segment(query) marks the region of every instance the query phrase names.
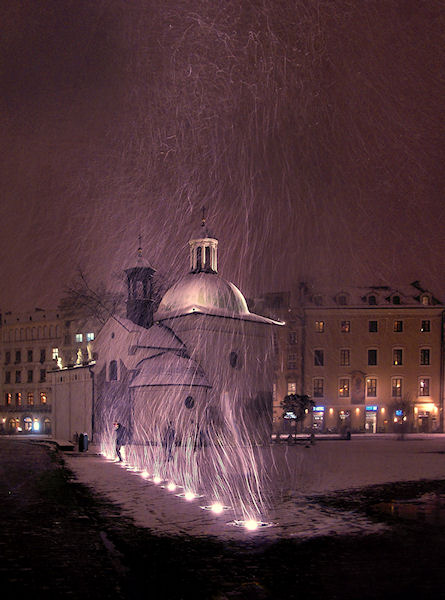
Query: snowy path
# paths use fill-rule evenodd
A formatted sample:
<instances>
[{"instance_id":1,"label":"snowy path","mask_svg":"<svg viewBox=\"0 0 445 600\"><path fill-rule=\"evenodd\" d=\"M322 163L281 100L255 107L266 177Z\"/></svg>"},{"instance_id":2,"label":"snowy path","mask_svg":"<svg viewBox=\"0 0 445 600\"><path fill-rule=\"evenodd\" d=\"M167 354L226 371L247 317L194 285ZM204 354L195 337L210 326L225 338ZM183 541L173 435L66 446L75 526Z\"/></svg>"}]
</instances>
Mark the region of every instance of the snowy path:
<instances>
[{"instance_id":1,"label":"snowy path","mask_svg":"<svg viewBox=\"0 0 445 600\"><path fill-rule=\"evenodd\" d=\"M221 539L245 540L247 535L271 540L284 537L305 538L326 534L367 533L383 530L384 526L372 522L362 515L325 508L310 500L310 496L389 482L445 478L445 435L411 437L403 442L388 437L372 438L354 438L350 441L319 441L313 447L297 446L276 446L264 449L274 490L273 507L268 518L276 525L253 532L227 524L235 519L230 509L217 516L199 507L210 503L210 499L200 498L189 502L164 488L142 478L139 474L96 454L66 455L67 464L79 480L120 506L125 514L133 518L136 524L148 528L161 535L215 536Z\"/></svg>"}]
</instances>

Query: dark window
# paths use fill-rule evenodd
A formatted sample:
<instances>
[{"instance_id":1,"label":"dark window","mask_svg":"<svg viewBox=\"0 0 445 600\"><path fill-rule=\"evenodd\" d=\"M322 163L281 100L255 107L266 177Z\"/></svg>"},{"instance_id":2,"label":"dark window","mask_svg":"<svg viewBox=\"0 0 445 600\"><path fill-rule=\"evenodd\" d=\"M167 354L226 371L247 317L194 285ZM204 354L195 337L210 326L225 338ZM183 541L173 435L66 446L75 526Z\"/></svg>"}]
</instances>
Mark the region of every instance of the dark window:
<instances>
[{"instance_id":1,"label":"dark window","mask_svg":"<svg viewBox=\"0 0 445 600\"><path fill-rule=\"evenodd\" d=\"M287 369L290 370L295 370L297 367L297 355L294 353L290 353L288 354L287 365Z\"/></svg>"},{"instance_id":2,"label":"dark window","mask_svg":"<svg viewBox=\"0 0 445 600\"><path fill-rule=\"evenodd\" d=\"M10 384L11 382L11 372L9 371L5 371L5 384Z\"/></svg>"},{"instance_id":3,"label":"dark window","mask_svg":"<svg viewBox=\"0 0 445 600\"><path fill-rule=\"evenodd\" d=\"M288 341L289 345L296 345L297 343L297 333L294 331L290 331L288 335Z\"/></svg>"},{"instance_id":4,"label":"dark window","mask_svg":"<svg viewBox=\"0 0 445 600\"><path fill-rule=\"evenodd\" d=\"M340 366L350 366L350 349L346 349L342 348L344 349L340 349Z\"/></svg>"},{"instance_id":5,"label":"dark window","mask_svg":"<svg viewBox=\"0 0 445 600\"><path fill-rule=\"evenodd\" d=\"M317 378L313 380L313 396L316 398L320 398L324 397L324 380L321 378Z\"/></svg>"},{"instance_id":6,"label":"dark window","mask_svg":"<svg viewBox=\"0 0 445 600\"><path fill-rule=\"evenodd\" d=\"M43 363L45 362L46 358L46 351L45 349L41 349L40 352L40 362Z\"/></svg>"},{"instance_id":7,"label":"dark window","mask_svg":"<svg viewBox=\"0 0 445 600\"><path fill-rule=\"evenodd\" d=\"M5 365L6 365L10 364L11 360L11 353L12 352L9 351L5 352Z\"/></svg>"},{"instance_id":8,"label":"dark window","mask_svg":"<svg viewBox=\"0 0 445 600\"><path fill-rule=\"evenodd\" d=\"M19 350L15 352L15 363L18 364L21 362L21 351Z\"/></svg>"},{"instance_id":9,"label":"dark window","mask_svg":"<svg viewBox=\"0 0 445 600\"><path fill-rule=\"evenodd\" d=\"M430 365L430 349L421 349L420 352L420 364L423 365Z\"/></svg>"},{"instance_id":10,"label":"dark window","mask_svg":"<svg viewBox=\"0 0 445 600\"><path fill-rule=\"evenodd\" d=\"M46 371L45 369L41 369L40 372L40 382L45 382L46 380Z\"/></svg>"},{"instance_id":11,"label":"dark window","mask_svg":"<svg viewBox=\"0 0 445 600\"><path fill-rule=\"evenodd\" d=\"M15 374L15 383L21 383L21 371L16 371Z\"/></svg>"},{"instance_id":12,"label":"dark window","mask_svg":"<svg viewBox=\"0 0 445 600\"><path fill-rule=\"evenodd\" d=\"M230 365L233 369L234 368L237 366L238 362L238 355L236 352L232 351L230 354L229 359Z\"/></svg>"},{"instance_id":13,"label":"dark window","mask_svg":"<svg viewBox=\"0 0 445 600\"><path fill-rule=\"evenodd\" d=\"M400 296L396 295L392 297L392 303L396 305L400 305L401 301Z\"/></svg>"},{"instance_id":14,"label":"dark window","mask_svg":"<svg viewBox=\"0 0 445 600\"><path fill-rule=\"evenodd\" d=\"M109 368L109 379L110 381L119 379L118 378L117 373L117 361L113 360L114 361L110 361Z\"/></svg>"},{"instance_id":15,"label":"dark window","mask_svg":"<svg viewBox=\"0 0 445 600\"><path fill-rule=\"evenodd\" d=\"M27 373L27 382L30 383L33 381L33 372L32 370L28 370Z\"/></svg>"},{"instance_id":16,"label":"dark window","mask_svg":"<svg viewBox=\"0 0 445 600\"><path fill-rule=\"evenodd\" d=\"M196 254L197 260L197 269L198 271L202 270L202 248L199 246L198 245Z\"/></svg>"},{"instance_id":17,"label":"dark window","mask_svg":"<svg viewBox=\"0 0 445 600\"><path fill-rule=\"evenodd\" d=\"M338 304L343 306L347 304L347 299L345 295L340 295L337 300Z\"/></svg>"},{"instance_id":18,"label":"dark window","mask_svg":"<svg viewBox=\"0 0 445 600\"><path fill-rule=\"evenodd\" d=\"M378 330L378 321L374 320L371 321L370 320L368 324L369 328L369 332L377 332Z\"/></svg>"},{"instance_id":19,"label":"dark window","mask_svg":"<svg viewBox=\"0 0 445 600\"><path fill-rule=\"evenodd\" d=\"M421 327L420 331L423 332L430 332L430 320L422 320L421 323Z\"/></svg>"},{"instance_id":20,"label":"dark window","mask_svg":"<svg viewBox=\"0 0 445 600\"><path fill-rule=\"evenodd\" d=\"M368 349L368 364L369 366L373 366L377 365L377 350L375 349Z\"/></svg>"},{"instance_id":21,"label":"dark window","mask_svg":"<svg viewBox=\"0 0 445 600\"><path fill-rule=\"evenodd\" d=\"M184 402L187 409L192 409L194 406L195 402L193 398L194 397L188 396L185 400L185 402Z\"/></svg>"},{"instance_id":22,"label":"dark window","mask_svg":"<svg viewBox=\"0 0 445 600\"><path fill-rule=\"evenodd\" d=\"M205 249L205 266L207 270L210 269L211 264L210 263L210 247L206 246Z\"/></svg>"},{"instance_id":23,"label":"dark window","mask_svg":"<svg viewBox=\"0 0 445 600\"><path fill-rule=\"evenodd\" d=\"M375 295L370 295L368 298L368 304L371 305L375 305L377 304L377 300Z\"/></svg>"},{"instance_id":24,"label":"dark window","mask_svg":"<svg viewBox=\"0 0 445 600\"><path fill-rule=\"evenodd\" d=\"M324 364L324 351L322 350L315 350L314 353L314 365L317 366L323 366Z\"/></svg>"},{"instance_id":25,"label":"dark window","mask_svg":"<svg viewBox=\"0 0 445 600\"><path fill-rule=\"evenodd\" d=\"M33 352L32 350L28 350L27 354L27 358L28 362L32 362L33 360Z\"/></svg>"}]
</instances>

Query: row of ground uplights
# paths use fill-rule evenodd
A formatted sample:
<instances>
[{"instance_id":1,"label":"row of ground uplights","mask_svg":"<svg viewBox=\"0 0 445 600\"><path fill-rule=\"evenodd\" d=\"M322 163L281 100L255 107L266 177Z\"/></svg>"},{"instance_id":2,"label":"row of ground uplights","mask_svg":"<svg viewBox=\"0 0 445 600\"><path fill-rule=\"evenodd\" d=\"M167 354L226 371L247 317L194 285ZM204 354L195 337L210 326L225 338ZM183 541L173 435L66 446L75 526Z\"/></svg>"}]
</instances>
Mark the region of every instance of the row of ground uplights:
<instances>
[{"instance_id":1,"label":"row of ground uplights","mask_svg":"<svg viewBox=\"0 0 445 600\"><path fill-rule=\"evenodd\" d=\"M260 528L270 526L270 524L255 520L256 519L248 519L243 521L237 520L230 524L242 527L249 531L254 531ZM150 480L150 474L145 470L141 471L135 467L129 466L124 462L121 463L124 468L139 475L145 480L149 480L156 485L160 485L165 480L155 474ZM216 515L221 514L225 511L230 509L230 507L225 506L220 502L215 502L208 506L201 506L202 509L210 511ZM189 502L201 497L203 497L189 490L178 496L183 498ZM174 482L170 481L164 487L171 492L177 491L178 487Z\"/></svg>"}]
</instances>

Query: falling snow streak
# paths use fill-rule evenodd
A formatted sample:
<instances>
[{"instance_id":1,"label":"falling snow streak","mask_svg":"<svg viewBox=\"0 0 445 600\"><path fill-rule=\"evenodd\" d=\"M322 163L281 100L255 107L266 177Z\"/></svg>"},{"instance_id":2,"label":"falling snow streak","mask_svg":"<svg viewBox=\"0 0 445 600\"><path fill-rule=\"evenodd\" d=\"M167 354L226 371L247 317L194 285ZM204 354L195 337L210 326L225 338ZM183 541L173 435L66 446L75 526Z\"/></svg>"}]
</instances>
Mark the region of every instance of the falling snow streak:
<instances>
[{"instance_id":1,"label":"falling snow streak","mask_svg":"<svg viewBox=\"0 0 445 600\"><path fill-rule=\"evenodd\" d=\"M407 282L422 276L431 289L442 272L444 249L441 229L443 176L443 81L445 14L443 1L377 0L356 3L349 0L264 0L215 2L170 0L97 3L59 2L52 0L42 6L7 4L1 9L6 33L1 42L3 60L1 109L3 202L1 247L6 279L17 283L2 291L1 306L22 303L26 309L35 300L21 290L32 288L40 303L51 302L80 263L93 276L120 271L141 231L151 261L167 280L174 281L183 267L180 229L189 229L205 203L222 245L229 249L221 271L250 295L273 289L287 289L300 279L353 283ZM417 237L419 222L428 236Z\"/></svg>"}]
</instances>

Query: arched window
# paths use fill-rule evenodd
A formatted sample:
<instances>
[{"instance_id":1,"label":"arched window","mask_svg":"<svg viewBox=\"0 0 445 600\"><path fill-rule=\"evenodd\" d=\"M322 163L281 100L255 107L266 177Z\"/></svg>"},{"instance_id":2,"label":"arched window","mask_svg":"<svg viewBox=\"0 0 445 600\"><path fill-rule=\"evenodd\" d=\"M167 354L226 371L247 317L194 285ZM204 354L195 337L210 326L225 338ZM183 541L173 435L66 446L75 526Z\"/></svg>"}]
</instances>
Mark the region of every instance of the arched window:
<instances>
[{"instance_id":1,"label":"arched window","mask_svg":"<svg viewBox=\"0 0 445 600\"><path fill-rule=\"evenodd\" d=\"M110 381L114 381L118 379L117 362L116 360L111 360L109 366L109 379Z\"/></svg>"},{"instance_id":2,"label":"arched window","mask_svg":"<svg viewBox=\"0 0 445 600\"><path fill-rule=\"evenodd\" d=\"M207 270L211 268L211 259L210 250L211 250L209 246L206 246L205 249L205 266Z\"/></svg>"},{"instance_id":3,"label":"arched window","mask_svg":"<svg viewBox=\"0 0 445 600\"><path fill-rule=\"evenodd\" d=\"M199 272L202 268L202 247L200 246L198 246L196 251L197 263L196 267Z\"/></svg>"},{"instance_id":4,"label":"arched window","mask_svg":"<svg viewBox=\"0 0 445 600\"><path fill-rule=\"evenodd\" d=\"M370 295L368 298L368 304L371 305L376 305L377 303L377 299L375 295Z\"/></svg>"}]
</instances>

